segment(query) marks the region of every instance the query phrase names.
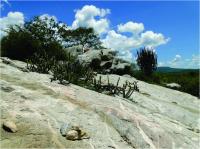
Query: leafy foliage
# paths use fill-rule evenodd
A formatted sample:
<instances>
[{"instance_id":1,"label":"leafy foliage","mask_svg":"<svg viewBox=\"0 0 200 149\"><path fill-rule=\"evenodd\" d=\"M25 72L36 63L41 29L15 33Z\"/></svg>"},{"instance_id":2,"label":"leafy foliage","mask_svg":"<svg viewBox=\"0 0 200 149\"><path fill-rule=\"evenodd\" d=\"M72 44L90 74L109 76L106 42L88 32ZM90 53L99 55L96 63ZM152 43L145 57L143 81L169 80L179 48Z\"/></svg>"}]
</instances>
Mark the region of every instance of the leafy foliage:
<instances>
[{"instance_id":1,"label":"leafy foliage","mask_svg":"<svg viewBox=\"0 0 200 149\"><path fill-rule=\"evenodd\" d=\"M32 57L29 59L27 59L27 67L30 71L42 73L49 73L49 72L55 64L56 62L55 57L49 57L46 53L45 51L38 53L34 53Z\"/></svg>"},{"instance_id":2,"label":"leafy foliage","mask_svg":"<svg viewBox=\"0 0 200 149\"><path fill-rule=\"evenodd\" d=\"M90 82L94 76L94 74L91 68L83 65L79 61L75 60L75 58L69 54L69 56L68 61L61 61L59 62L55 65L54 66L52 70L53 74L53 78L51 79L52 81L59 80L60 83L63 84L67 81L67 82L79 85L84 85Z\"/></svg>"},{"instance_id":3,"label":"leafy foliage","mask_svg":"<svg viewBox=\"0 0 200 149\"><path fill-rule=\"evenodd\" d=\"M25 28L18 26L11 26L7 31L8 35L3 37L1 41L1 56L8 57L12 59L22 60L24 61L32 55L34 55L32 54L40 49L38 49L39 45L39 41L34 39L31 34L31 33L26 30Z\"/></svg>"},{"instance_id":4,"label":"leafy foliage","mask_svg":"<svg viewBox=\"0 0 200 149\"><path fill-rule=\"evenodd\" d=\"M141 47L140 51L137 51L137 63L140 68L142 71L146 76L150 76L152 73L152 72L156 70L157 66L157 56L155 52L154 53L153 49L145 48L146 47L142 48Z\"/></svg>"},{"instance_id":5,"label":"leafy foliage","mask_svg":"<svg viewBox=\"0 0 200 149\"><path fill-rule=\"evenodd\" d=\"M134 72L134 74L133 76L138 79L141 80L151 83L153 83L164 86L166 87L166 83L177 83L182 86L179 88L174 88L174 89L191 94L192 95L199 97L199 71L189 71L187 72L155 72L151 77L147 77L141 73L139 72Z\"/></svg>"},{"instance_id":6,"label":"leafy foliage","mask_svg":"<svg viewBox=\"0 0 200 149\"><path fill-rule=\"evenodd\" d=\"M14 59L22 60L24 61L29 58L35 53L37 53L43 50L51 57L56 56L54 57L58 60L62 60L66 58L66 55L64 51L60 41L58 40L60 39L59 32L65 30L66 26L56 22L53 18L43 17L45 18L36 17L30 21L25 23L23 27L21 26L11 26L6 32L9 34L1 39L1 52L2 56L5 56Z\"/></svg>"},{"instance_id":7,"label":"leafy foliage","mask_svg":"<svg viewBox=\"0 0 200 149\"><path fill-rule=\"evenodd\" d=\"M95 90L99 92L104 93L106 92L108 95L118 95L118 96L122 95L123 98L125 98L129 99L131 95L132 95L134 91L139 91L139 89L137 85L137 82L135 81L132 83L131 83L128 81L125 82L122 87L120 86L119 85L120 77L119 77L117 82L116 85L111 83L110 83L108 75L107 78L107 84L103 84L101 80L101 76L99 76L99 80L96 80L96 78L93 79L93 83L94 89Z\"/></svg>"},{"instance_id":8,"label":"leafy foliage","mask_svg":"<svg viewBox=\"0 0 200 149\"><path fill-rule=\"evenodd\" d=\"M62 34L64 39L68 44L68 46L81 45L82 45L83 49L86 46L90 48L91 47L96 48L94 49L98 49L102 48L101 44L102 44L98 35L94 32L93 28L88 28L80 27L74 30L68 30L66 31Z\"/></svg>"}]
</instances>

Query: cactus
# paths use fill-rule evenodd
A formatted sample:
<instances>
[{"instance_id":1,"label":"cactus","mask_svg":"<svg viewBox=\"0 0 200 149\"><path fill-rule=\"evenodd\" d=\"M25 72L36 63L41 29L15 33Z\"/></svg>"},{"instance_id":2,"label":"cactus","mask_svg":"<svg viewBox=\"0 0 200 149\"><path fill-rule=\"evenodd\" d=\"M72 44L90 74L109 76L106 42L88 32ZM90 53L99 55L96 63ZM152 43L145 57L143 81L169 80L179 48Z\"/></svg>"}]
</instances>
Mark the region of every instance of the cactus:
<instances>
[{"instance_id":1,"label":"cactus","mask_svg":"<svg viewBox=\"0 0 200 149\"><path fill-rule=\"evenodd\" d=\"M99 80L97 82L96 78L93 79L93 83L94 89L95 90L102 93L106 91L107 94L112 95L118 95L118 96L122 95L123 98L125 98L129 99L133 93L135 91L139 91L137 84L137 82L135 81L132 83L131 83L128 81L125 82L122 86L121 88L119 85L120 77L119 77L117 82L116 85L115 85L111 83L110 82L108 75L107 78L107 84L103 84L101 81L101 76L99 76Z\"/></svg>"}]
</instances>

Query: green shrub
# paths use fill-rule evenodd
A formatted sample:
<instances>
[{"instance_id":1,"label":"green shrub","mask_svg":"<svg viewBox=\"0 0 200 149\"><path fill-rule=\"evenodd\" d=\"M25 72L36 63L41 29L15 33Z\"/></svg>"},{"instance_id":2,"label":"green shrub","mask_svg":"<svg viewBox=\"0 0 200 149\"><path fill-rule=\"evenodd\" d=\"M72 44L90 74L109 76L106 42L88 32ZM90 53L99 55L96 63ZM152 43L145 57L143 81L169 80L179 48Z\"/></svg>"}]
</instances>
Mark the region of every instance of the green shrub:
<instances>
[{"instance_id":1,"label":"green shrub","mask_svg":"<svg viewBox=\"0 0 200 149\"><path fill-rule=\"evenodd\" d=\"M27 67L30 71L42 73L49 73L49 72L56 63L55 57L49 57L46 53L45 51L38 53L34 53L33 56L29 59L27 59Z\"/></svg>"},{"instance_id":2,"label":"green shrub","mask_svg":"<svg viewBox=\"0 0 200 149\"><path fill-rule=\"evenodd\" d=\"M91 68L80 63L79 61L75 60L75 58L69 54L68 61L60 61L55 64L52 70L53 74L53 78L51 79L52 81L59 80L60 83L63 84L63 82L67 81L67 82L79 85L84 86L90 83L94 76L93 70Z\"/></svg>"}]
</instances>

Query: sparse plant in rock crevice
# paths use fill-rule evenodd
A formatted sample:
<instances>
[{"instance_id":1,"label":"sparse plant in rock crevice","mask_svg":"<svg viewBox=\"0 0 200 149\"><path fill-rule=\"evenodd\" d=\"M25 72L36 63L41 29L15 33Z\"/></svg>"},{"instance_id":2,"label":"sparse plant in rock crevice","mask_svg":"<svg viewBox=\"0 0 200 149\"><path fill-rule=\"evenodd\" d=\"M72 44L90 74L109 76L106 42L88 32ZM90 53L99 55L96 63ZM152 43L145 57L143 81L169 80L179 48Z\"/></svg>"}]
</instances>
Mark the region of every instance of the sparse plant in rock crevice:
<instances>
[{"instance_id":1,"label":"sparse plant in rock crevice","mask_svg":"<svg viewBox=\"0 0 200 149\"><path fill-rule=\"evenodd\" d=\"M139 91L139 89L137 85L137 82L135 81L132 83L128 81L125 82L122 86L123 87L119 86L120 78L119 76L117 83L116 84L110 83L109 77L107 75L107 84L102 83L102 78L103 77L99 76L99 80L98 81L95 77L93 80L93 82L94 90L99 92L101 93L105 93L109 95L113 95L122 96L124 98L125 98L129 99L133 93L135 91Z\"/></svg>"}]
</instances>

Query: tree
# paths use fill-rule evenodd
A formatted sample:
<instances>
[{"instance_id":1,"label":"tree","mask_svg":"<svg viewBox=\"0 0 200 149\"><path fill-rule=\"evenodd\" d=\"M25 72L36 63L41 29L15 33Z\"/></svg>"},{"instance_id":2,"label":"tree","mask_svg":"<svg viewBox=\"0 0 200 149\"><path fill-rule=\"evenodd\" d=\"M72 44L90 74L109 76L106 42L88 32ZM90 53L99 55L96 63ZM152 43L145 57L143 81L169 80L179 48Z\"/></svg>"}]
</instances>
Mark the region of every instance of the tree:
<instances>
[{"instance_id":1,"label":"tree","mask_svg":"<svg viewBox=\"0 0 200 149\"><path fill-rule=\"evenodd\" d=\"M137 63L143 73L147 76L151 75L153 71L155 71L157 68L157 56L155 52L154 53L153 49L148 48L144 47L145 48L141 48L140 51L137 51Z\"/></svg>"},{"instance_id":2,"label":"tree","mask_svg":"<svg viewBox=\"0 0 200 149\"><path fill-rule=\"evenodd\" d=\"M39 45L39 41L34 39L31 34L27 30L22 27L18 26L11 26L6 32L9 34L1 39L1 56L8 57L12 59L22 60L23 61L31 55L36 51L38 50Z\"/></svg>"},{"instance_id":3,"label":"tree","mask_svg":"<svg viewBox=\"0 0 200 149\"><path fill-rule=\"evenodd\" d=\"M93 28L88 28L80 27L74 30L69 30L65 31L65 34L64 32L63 36L65 40L68 44L67 46L82 45L83 48L87 46L89 48L93 48L98 49L102 48L101 44L102 44L98 35L99 34L96 34Z\"/></svg>"},{"instance_id":4,"label":"tree","mask_svg":"<svg viewBox=\"0 0 200 149\"><path fill-rule=\"evenodd\" d=\"M51 17L46 17L34 17L32 20L25 23L24 26L11 26L6 32L9 34L1 39L1 52L2 56L4 56L12 58L12 59L25 60L29 58L35 53L39 53L39 52L44 50L50 57L55 56L56 60L61 60L65 59L66 55L66 54L63 49L62 43L62 39L59 33L61 31L66 30L66 25L59 23L54 19Z\"/></svg>"}]
</instances>

